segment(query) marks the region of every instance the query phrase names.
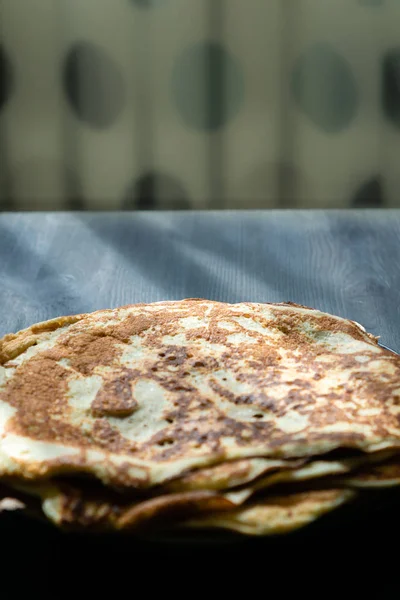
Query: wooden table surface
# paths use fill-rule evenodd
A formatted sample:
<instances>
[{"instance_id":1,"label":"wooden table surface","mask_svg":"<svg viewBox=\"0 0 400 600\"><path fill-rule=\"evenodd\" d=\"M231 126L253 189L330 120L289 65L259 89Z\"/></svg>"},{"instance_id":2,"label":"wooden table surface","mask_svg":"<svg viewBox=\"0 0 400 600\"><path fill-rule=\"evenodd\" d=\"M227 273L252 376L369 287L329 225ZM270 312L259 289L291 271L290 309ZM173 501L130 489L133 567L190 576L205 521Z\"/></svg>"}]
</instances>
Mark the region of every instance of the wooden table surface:
<instances>
[{"instance_id":1,"label":"wooden table surface","mask_svg":"<svg viewBox=\"0 0 400 600\"><path fill-rule=\"evenodd\" d=\"M0 335L58 315L76 313L137 302L198 297L227 301L294 301L359 321L386 345L400 352L400 211L321 212L264 212L151 213L0 214ZM278 588L289 593L314 589L317 597L323 598L327 589L348 594L355 590L360 597L397 598L397 554L393 550L400 535L400 517L395 513L380 514L380 522L368 517L350 534L345 526L324 537L295 537L262 543L255 540L214 548L150 547L128 540L63 536L52 529L28 522L21 528L17 516L0 520L2 573L15 566L25 574L29 568L46 579L53 573L65 584L81 590L80 577L88 579L93 593L108 581L123 590L124 580L133 593L151 565L155 574L151 584L174 589L186 570L196 584L210 590L210 573L217 577L217 583L225 592L242 584L245 578L248 592L265 594ZM26 575L19 580L19 585L31 585L31 579ZM228 571L221 575L221 565L229 560ZM323 587L318 587L318 576L324 577Z\"/></svg>"},{"instance_id":2,"label":"wooden table surface","mask_svg":"<svg viewBox=\"0 0 400 600\"><path fill-rule=\"evenodd\" d=\"M385 344L400 352L400 211L286 211L241 212L119 213L38 213L0 214L0 305L2 309L0 335L58 315L89 311L131 303L190 297L202 297L230 302L248 301L277 302L290 300L359 321Z\"/></svg>"}]
</instances>

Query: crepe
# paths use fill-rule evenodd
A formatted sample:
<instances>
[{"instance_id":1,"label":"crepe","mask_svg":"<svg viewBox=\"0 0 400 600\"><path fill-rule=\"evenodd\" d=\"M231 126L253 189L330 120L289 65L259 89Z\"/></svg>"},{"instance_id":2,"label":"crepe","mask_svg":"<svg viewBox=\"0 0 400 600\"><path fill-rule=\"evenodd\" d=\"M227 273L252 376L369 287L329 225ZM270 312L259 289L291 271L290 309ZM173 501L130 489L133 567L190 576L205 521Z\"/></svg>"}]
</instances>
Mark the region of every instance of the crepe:
<instances>
[{"instance_id":1,"label":"crepe","mask_svg":"<svg viewBox=\"0 0 400 600\"><path fill-rule=\"evenodd\" d=\"M35 505L41 507L40 512L50 521L56 525L68 529L81 529L105 531L110 530L134 530L146 528L165 522L176 523L183 519L203 513L212 514L237 508L248 496L243 491L230 493L202 490L161 494L151 497L136 497L125 495L86 481L55 480L31 483L22 483L7 479L8 493L4 492L2 496L24 498L25 507L33 502L29 499L36 499Z\"/></svg>"},{"instance_id":2,"label":"crepe","mask_svg":"<svg viewBox=\"0 0 400 600\"><path fill-rule=\"evenodd\" d=\"M385 463L363 468L341 479L341 483L349 487L364 488L377 488L394 487L400 485L400 457L396 456L395 458Z\"/></svg>"},{"instance_id":3,"label":"crepe","mask_svg":"<svg viewBox=\"0 0 400 600\"><path fill-rule=\"evenodd\" d=\"M277 485L286 484L296 484L318 480L325 480L338 482L343 481L346 485L353 477L357 478L363 474L367 477L367 473L374 472L379 473L380 469L384 469L386 465L385 461L399 461L399 456L389 451L380 451L378 452L340 460L317 460L308 462L295 468L291 468L286 470L281 470L271 474L267 474L250 483L247 489L251 490L251 495L255 493Z\"/></svg>"},{"instance_id":4,"label":"crepe","mask_svg":"<svg viewBox=\"0 0 400 600\"><path fill-rule=\"evenodd\" d=\"M392 457L388 451L349 459L303 462L284 470L260 477L246 484L226 489L207 489L206 485L208 469L191 474L197 479L182 478L183 483L203 483L202 487L173 491L170 485L154 489L150 497L142 493L130 494L118 492L86 479L74 479L69 478L26 483L14 478L6 480L8 491L7 496L15 496L15 491L27 506L31 497L37 497L36 507L41 506L41 512L57 526L77 529L81 528L103 530L133 530L151 527L157 524L163 527L166 521L172 527L177 525L188 516L198 516L204 514L211 518L224 511L231 511L250 502L258 506L260 499L277 495L276 488L281 489L283 485L290 496L303 490L313 491L313 485L317 489L329 489L335 486L350 489L354 487L383 487L400 483L399 456ZM237 461L236 473L245 474L243 461ZM234 473L234 464L228 463L229 468L225 475ZM224 471L220 467L213 467L221 476ZM389 459L388 463L378 463Z\"/></svg>"},{"instance_id":5,"label":"crepe","mask_svg":"<svg viewBox=\"0 0 400 600\"><path fill-rule=\"evenodd\" d=\"M190 491L207 489L218 490L233 488L250 483L262 476L275 476L280 472L298 468L306 463L306 459L288 460L278 460L259 458L250 458L248 459L234 460L215 465L211 467L201 468L193 470L166 483L163 487L165 490L174 492L183 491ZM339 472L345 472L344 469Z\"/></svg>"},{"instance_id":6,"label":"crepe","mask_svg":"<svg viewBox=\"0 0 400 600\"><path fill-rule=\"evenodd\" d=\"M328 489L326 490L314 490L290 495L271 497L227 513L211 515L187 521L184 526L191 529L195 528L208 529L213 528L224 529L248 535L274 535L287 533L309 524L325 514L337 508L355 498L355 493L350 490L342 489Z\"/></svg>"},{"instance_id":7,"label":"crepe","mask_svg":"<svg viewBox=\"0 0 400 600\"><path fill-rule=\"evenodd\" d=\"M188 300L136 305L52 320L4 337L0 345L0 477L12 476L30 480L70 473L87 473L119 489L148 489L182 477L195 470L238 459L259 458L282 461L323 455L337 448L357 449L370 453L400 447L399 404L400 358L383 348L357 323L294 304L227 304L204 300Z\"/></svg>"},{"instance_id":8,"label":"crepe","mask_svg":"<svg viewBox=\"0 0 400 600\"><path fill-rule=\"evenodd\" d=\"M240 490L224 492L220 491L202 490L164 494L148 498L130 498L109 490L91 486L89 482L49 481L38 484L19 484L17 493L40 499L42 513L55 524L63 528L107 531L116 530L133 532L167 528L176 529L180 527L219 527L245 532L247 527L250 533L260 535L278 533L305 525L321 515L355 496L351 489L331 490L327 481L327 489L301 491L297 493L293 488L284 496L269 494L247 502L254 492L253 488L244 488ZM25 500L25 506L30 505L29 501ZM11 481L10 488L14 487Z\"/></svg>"},{"instance_id":9,"label":"crepe","mask_svg":"<svg viewBox=\"0 0 400 600\"><path fill-rule=\"evenodd\" d=\"M3 496L5 497L0 497L0 513L7 511L23 510L26 509L26 505L24 503L17 499L11 496L7 495Z\"/></svg>"}]
</instances>

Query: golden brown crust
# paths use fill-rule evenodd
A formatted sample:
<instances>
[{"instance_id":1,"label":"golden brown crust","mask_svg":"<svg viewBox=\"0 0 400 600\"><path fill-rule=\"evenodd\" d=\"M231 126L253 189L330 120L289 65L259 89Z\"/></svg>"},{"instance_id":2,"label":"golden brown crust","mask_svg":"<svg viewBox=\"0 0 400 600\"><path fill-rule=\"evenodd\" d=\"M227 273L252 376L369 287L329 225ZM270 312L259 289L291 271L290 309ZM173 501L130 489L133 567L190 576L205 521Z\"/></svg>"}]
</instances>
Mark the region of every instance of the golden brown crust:
<instances>
[{"instance_id":1,"label":"golden brown crust","mask_svg":"<svg viewBox=\"0 0 400 600\"><path fill-rule=\"evenodd\" d=\"M285 496L274 496L264 499L260 499L246 506L224 513L213 515L201 515L195 519L188 521L182 525L191 528L208 528L213 527L225 529L248 535L268 535L283 534L305 526L323 515L356 498L356 494L349 490L328 488L323 490L312 490L290 494Z\"/></svg>"},{"instance_id":2,"label":"golden brown crust","mask_svg":"<svg viewBox=\"0 0 400 600\"><path fill-rule=\"evenodd\" d=\"M225 439L233 440L237 448L264 447L267 456L296 456L314 452L313 442L358 447L371 438L385 439L398 425L398 417L383 407L392 403L400 375L400 359L383 350L376 351L377 341L352 322L289 304L256 305L249 303L230 305L198 299L149 305L138 305L51 320L6 337L0 342L3 367L16 370L0 394L0 400L16 410L7 424L8 432L34 440L66 445L82 450L80 455L35 465L33 461L25 467L25 474L51 473L71 468L91 470L84 450L93 449L162 465L200 451L209 456L208 465L228 457ZM167 398L166 406L157 418L157 429L146 437L128 437L120 427L142 409L136 395L136 384L148 381ZM71 378L83 383L90 377L101 379L101 386L89 406L74 415L69 399ZM360 363L354 353L336 353L314 339L326 333L344 335L362 344L364 362ZM12 363L17 356L47 335L67 325L55 342L20 364ZM123 364L122 356L134 339L143 355L137 363ZM332 368L339 373L350 372L350 379L335 386L328 381L320 393L321 383ZM368 368L378 357L391 375L369 373ZM122 463L114 476L122 486L127 482L129 468ZM296 417L289 425L298 429L286 431L285 419L288 414ZM379 413L372 418L361 410L373 406ZM287 445L294 440L302 450L287 451ZM342 431L328 431L338 423L346 424ZM224 375L225 370L234 383L230 388ZM153 402L153 392L149 392L148 402ZM207 384L205 392L198 382ZM321 358L331 360L329 367Z\"/></svg>"},{"instance_id":3,"label":"golden brown crust","mask_svg":"<svg viewBox=\"0 0 400 600\"><path fill-rule=\"evenodd\" d=\"M79 315L75 315L59 317L33 325L14 334L6 334L0 341L0 365L14 359L31 347L35 345L44 333L52 332L60 328L77 322L85 317L85 313Z\"/></svg>"},{"instance_id":4,"label":"golden brown crust","mask_svg":"<svg viewBox=\"0 0 400 600\"><path fill-rule=\"evenodd\" d=\"M38 488L32 487L32 492L40 495L48 512L52 515L54 521L61 527L83 527L103 530L108 529L129 530L159 526L163 523L172 523L186 518L193 517L205 512L209 513L230 510L236 506L221 493L206 490L164 494L148 498L133 498L99 486L93 485L88 481L72 483L64 480L49 482Z\"/></svg>"},{"instance_id":5,"label":"golden brown crust","mask_svg":"<svg viewBox=\"0 0 400 600\"><path fill-rule=\"evenodd\" d=\"M124 511L117 521L115 526L119 529L128 529L142 527L150 523L154 525L161 522L172 524L172 522L188 518L202 512L209 512L213 513L228 510L233 508L234 504L222 496L212 491L197 491L178 494L170 494L162 497L154 498L140 503Z\"/></svg>"}]
</instances>

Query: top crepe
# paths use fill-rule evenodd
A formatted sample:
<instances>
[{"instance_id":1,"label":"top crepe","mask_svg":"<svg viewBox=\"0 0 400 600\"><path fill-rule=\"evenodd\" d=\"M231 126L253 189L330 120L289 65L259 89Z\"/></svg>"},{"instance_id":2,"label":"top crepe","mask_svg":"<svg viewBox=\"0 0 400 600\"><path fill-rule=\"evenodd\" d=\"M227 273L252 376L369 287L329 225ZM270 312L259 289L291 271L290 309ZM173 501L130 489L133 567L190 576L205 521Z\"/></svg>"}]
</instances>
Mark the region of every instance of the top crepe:
<instances>
[{"instance_id":1,"label":"top crepe","mask_svg":"<svg viewBox=\"0 0 400 600\"><path fill-rule=\"evenodd\" d=\"M198 299L142 304L55 319L6 336L0 342L0 476L10 475L33 479L67 472L92 474L106 484L126 488L148 488L174 479L192 470L246 457L262 457L274 461L323 455L337 448L350 448L368 452L400 448L400 358L383 348L357 323L294 304L222 303Z\"/></svg>"}]
</instances>

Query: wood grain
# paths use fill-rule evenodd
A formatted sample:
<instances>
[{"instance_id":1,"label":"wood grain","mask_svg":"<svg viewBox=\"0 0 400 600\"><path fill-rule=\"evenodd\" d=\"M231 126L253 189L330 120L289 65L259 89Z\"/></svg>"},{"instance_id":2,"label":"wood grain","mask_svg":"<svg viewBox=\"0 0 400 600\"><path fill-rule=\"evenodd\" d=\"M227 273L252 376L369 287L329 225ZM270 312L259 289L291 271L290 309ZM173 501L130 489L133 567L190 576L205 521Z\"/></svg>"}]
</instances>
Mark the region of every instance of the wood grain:
<instances>
[{"instance_id":1,"label":"wood grain","mask_svg":"<svg viewBox=\"0 0 400 600\"><path fill-rule=\"evenodd\" d=\"M0 335L17 330L36 322L64 314L70 314L143 301L200 297L226 301L294 301L359 321L391 348L400 352L400 211L290 211L146 213L4 213L0 215L0 302L1 308Z\"/></svg>"}]
</instances>

